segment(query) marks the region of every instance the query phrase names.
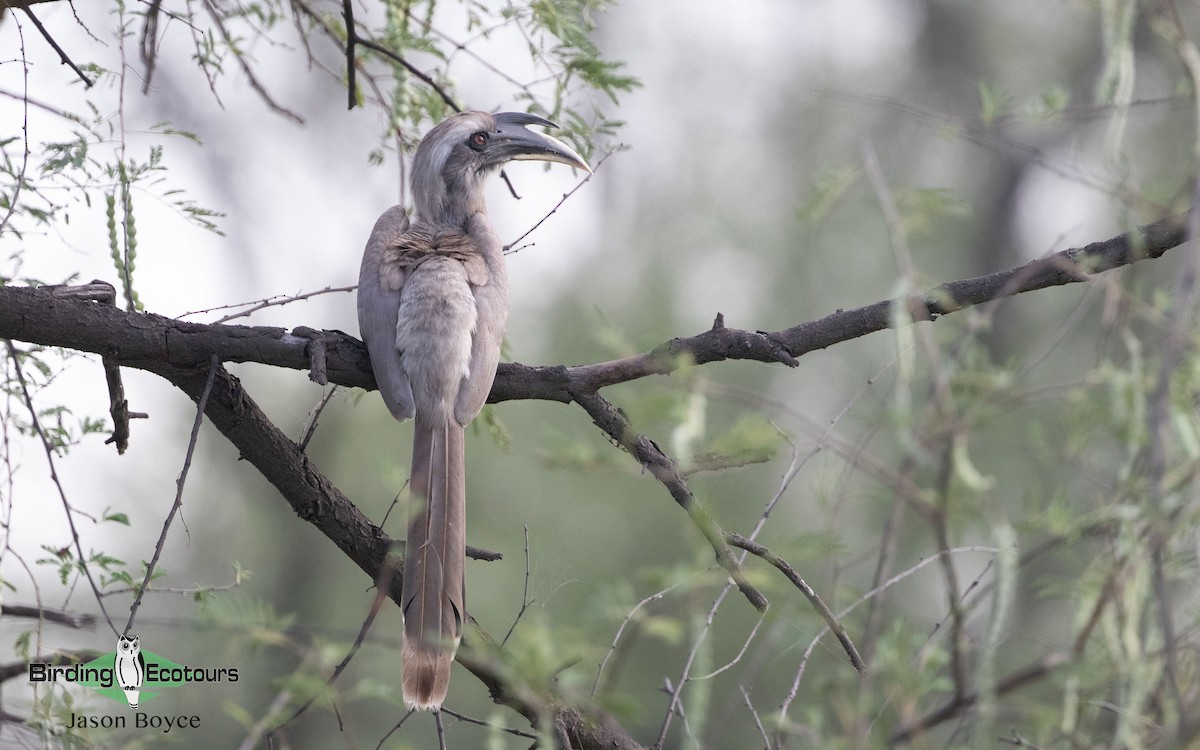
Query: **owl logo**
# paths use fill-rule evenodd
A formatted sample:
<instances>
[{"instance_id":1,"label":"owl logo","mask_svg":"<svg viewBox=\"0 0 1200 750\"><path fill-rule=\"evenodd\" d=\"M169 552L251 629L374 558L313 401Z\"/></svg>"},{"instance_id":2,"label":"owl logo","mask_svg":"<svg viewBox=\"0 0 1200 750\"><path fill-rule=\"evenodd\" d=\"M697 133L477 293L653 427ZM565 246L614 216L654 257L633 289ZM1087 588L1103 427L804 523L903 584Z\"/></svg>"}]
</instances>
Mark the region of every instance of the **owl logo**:
<instances>
[{"instance_id":1,"label":"owl logo","mask_svg":"<svg viewBox=\"0 0 1200 750\"><path fill-rule=\"evenodd\" d=\"M120 635L115 654L115 670L117 683L124 690L125 696L131 708L138 710L140 691L145 675L145 661L140 648L140 639L137 635L130 636Z\"/></svg>"}]
</instances>

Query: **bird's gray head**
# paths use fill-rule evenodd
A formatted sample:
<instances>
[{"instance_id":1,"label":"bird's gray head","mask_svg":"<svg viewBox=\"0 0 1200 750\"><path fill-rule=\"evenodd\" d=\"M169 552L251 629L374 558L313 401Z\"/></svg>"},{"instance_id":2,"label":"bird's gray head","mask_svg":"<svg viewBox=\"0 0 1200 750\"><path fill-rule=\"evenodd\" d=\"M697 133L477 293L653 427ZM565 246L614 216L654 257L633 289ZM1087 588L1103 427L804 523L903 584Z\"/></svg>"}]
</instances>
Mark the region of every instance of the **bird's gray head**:
<instances>
[{"instance_id":1,"label":"bird's gray head","mask_svg":"<svg viewBox=\"0 0 1200 750\"><path fill-rule=\"evenodd\" d=\"M510 160L538 160L563 163L591 172L586 162L566 144L550 136L528 130L527 125L557 127L549 121L533 114L510 112L493 114L477 111L466 111L451 116L430 130L419 144L413 161L412 184L417 216L425 221L458 224L472 214L485 211L482 187L483 178Z\"/></svg>"}]
</instances>

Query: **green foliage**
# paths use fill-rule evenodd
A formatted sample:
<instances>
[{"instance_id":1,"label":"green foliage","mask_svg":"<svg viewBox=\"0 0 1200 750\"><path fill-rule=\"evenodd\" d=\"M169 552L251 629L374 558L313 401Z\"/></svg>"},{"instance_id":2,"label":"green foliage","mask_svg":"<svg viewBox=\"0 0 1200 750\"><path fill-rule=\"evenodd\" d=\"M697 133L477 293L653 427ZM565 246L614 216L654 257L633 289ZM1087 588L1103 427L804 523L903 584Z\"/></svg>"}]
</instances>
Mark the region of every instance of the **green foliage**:
<instances>
[{"instance_id":1,"label":"green foliage","mask_svg":"<svg viewBox=\"0 0 1200 750\"><path fill-rule=\"evenodd\" d=\"M979 119L985 125L990 125L1002 117L1008 114L1012 106L1012 98L1011 94L984 81L980 81L978 85L979 107Z\"/></svg>"},{"instance_id":2,"label":"green foliage","mask_svg":"<svg viewBox=\"0 0 1200 750\"><path fill-rule=\"evenodd\" d=\"M1063 115L1070 101L1070 92L1062 86L1057 84L1051 86L1038 97L1027 102L1024 108L1024 115L1030 120L1036 122L1043 122L1056 120Z\"/></svg>"},{"instance_id":3,"label":"green foliage","mask_svg":"<svg viewBox=\"0 0 1200 750\"><path fill-rule=\"evenodd\" d=\"M22 369L24 385L14 376L11 368L6 370L7 378L0 382L0 392L15 401L23 401L26 389L35 406L37 421L41 429L39 433L28 414L17 410L8 415L5 425L21 435L45 441L55 455L64 457L85 438L103 433L107 427L106 420L86 415L77 417L68 405L59 403L44 407L37 407L41 395L51 387L67 359L78 356L72 353L35 346L20 348L14 346L13 350Z\"/></svg>"},{"instance_id":4,"label":"green foliage","mask_svg":"<svg viewBox=\"0 0 1200 750\"><path fill-rule=\"evenodd\" d=\"M848 191L858 180L861 174L859 168L846 166L829 167L810 183L807 194L799 212L802 219L813 224L819 224L828 217L843 199Z\"/></svg>"}]
</instances>

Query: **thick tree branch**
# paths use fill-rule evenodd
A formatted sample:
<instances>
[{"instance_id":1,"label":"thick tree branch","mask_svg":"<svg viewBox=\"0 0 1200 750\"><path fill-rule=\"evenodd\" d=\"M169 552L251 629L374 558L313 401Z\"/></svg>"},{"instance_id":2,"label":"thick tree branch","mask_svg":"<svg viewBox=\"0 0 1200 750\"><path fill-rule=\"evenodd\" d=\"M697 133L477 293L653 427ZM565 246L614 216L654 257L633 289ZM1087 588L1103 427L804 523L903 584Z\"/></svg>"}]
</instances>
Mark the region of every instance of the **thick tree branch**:
<instances>
[{"instance_id":1,"label":"thick tree branch","mask_svg":"<svg viewBox=\"0 0 1200 750\"><path fill-rule=\"evenodd\" d=\"M643 354L619 360L579 366L530 366L517 363L501 363L489 400L493 403L521 399L539 399L570 403L578 393L594 393L601 388L655 374L668 374L682 365L728 360L750 360L791 365L802 355L896 325L895 309L904 307L912 320L927 320L999 298L1089 279L1093 274L1156 257L1185 242L1187 213L1181 213L1101 242L1066 250L1007 271L945 283L924 294L888 300L833 314L777 332L754 332L725 327L720 317L712 329L691 337L672 339ZM213 352L224 362L251 362L308 371L311 334L297 335L275 327L211 325L175 320L152 314L129 313L79 300L60 299L36 289L0 286L0 337L114 356L123 363L154 362L187 366L206 364ZM358 340L340 331L323 331L328 381L348 387L375 388L365 348Z\"/></svg>"}]
</instances>

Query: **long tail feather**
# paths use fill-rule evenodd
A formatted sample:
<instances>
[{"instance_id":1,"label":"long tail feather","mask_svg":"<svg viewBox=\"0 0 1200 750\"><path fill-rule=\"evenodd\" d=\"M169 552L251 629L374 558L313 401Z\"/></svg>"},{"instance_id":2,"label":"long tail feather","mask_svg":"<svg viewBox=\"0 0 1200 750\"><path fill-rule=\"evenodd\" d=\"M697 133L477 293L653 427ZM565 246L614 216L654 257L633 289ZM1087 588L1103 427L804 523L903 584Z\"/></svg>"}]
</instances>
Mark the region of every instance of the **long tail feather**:
<instances>
[{"instance_id":1,"label":"long tail feather","mask_svg":"<svg viewBox=\"0 0 1200 750\"><path fill-rule=\"evenodd\" d=\"M451 663L460 640L465 613L464 571L465 555L465 517L464 428L449 417L434 419L431 425L418 417L414 435L408 533L403 586L404 605L403 698L410 708L438 710L447 695Z\"/></svg>"}]
</instances>

